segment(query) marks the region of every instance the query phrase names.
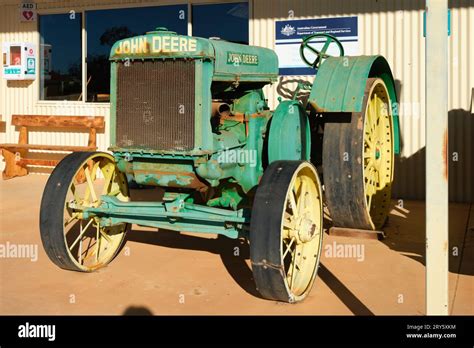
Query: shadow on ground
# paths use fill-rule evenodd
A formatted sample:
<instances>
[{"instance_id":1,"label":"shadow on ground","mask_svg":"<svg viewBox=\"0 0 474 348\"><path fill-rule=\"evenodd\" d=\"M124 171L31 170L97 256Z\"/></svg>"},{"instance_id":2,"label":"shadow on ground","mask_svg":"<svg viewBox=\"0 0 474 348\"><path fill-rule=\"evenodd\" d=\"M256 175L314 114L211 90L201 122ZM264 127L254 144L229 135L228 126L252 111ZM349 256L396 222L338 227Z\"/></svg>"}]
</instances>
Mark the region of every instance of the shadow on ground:
<instances>
[{"instance_id":1,"label":"shadow on ground","mask_svg":"<svg viewBox=\"0 0 474 348\"><path fill-rule=\"evenodd\" d=\"M473 222L474 183L472 179L472 173L474 166L473 148L474 144L471 136L474 132L474 118L469 110L461 109L451 109L448 114L448 168L449 200L471 204L470 212L467 216L467 221L459 221L459 216L451 204L449 214L449 271L457 274L474 275L474 237ZM424 205L421 201L417 204L409 203L407 209L395 207L386 229L387 237L383 242L392 249L425 265L425 238L426 230ZM402 206L405 199L416 200L425 199L426 175L426 148L423 147L408 157L396 156L393 192L393 197L401 198ZM402 136L401 141L401 147L404 148L404 140ZM413 214L413 209L418 210Z\"/></svg>"},{"instance_id":2,"label":"shadow on ground","mask_svg":"<svg viewBox=\"0 0 474 348\"><path fill-rule=\"evenodd\" d=\"M141 306L130 306L124 311L123 315L126 316L152 316L153 314L148 308Z\"/></svg>"},{"instance_id":3,"label":"shadow on ground","mask_svg":"<svg viewBox=\"0 0 474 348\"><path fill-rule=\"evenodd\" d=\"M246 262L250 257L249 246L247 241L243 239L234 240L223 236L219 236L214 239L203 238L197 236L187 235L172 231L163 231L159 232L134 230L128 236L129 241L154 245L170 248L204 251L219 255L225 267L229 274L239 286L252 296L263 298L256 289L251 269ZM374 315L341 281L321 263L318 276L355 315ZM238 250L238 255L235 254L236 250Z\"/></svg>"},{"instance_id":4,"label":"shadow on ground","mask_svg":"<svg viewBox=\"0 0 474 348\"><path fill-rule=\"evenodd\" d=\"M388 222L384 229L387 237L382 242L391 249L424 265L425 265L425 241L426 237L425 206L423 202L412 202L405 203L404 209L396 205L393 209ZM474 236L473 231L469 227L469 221L473 219L472 215L473 211L472 205L466 205L467 215L466 221L458 221L460 214L455 214L456 208L459 209L459 205L450 204L449 235L449 272L457 274L474 275L474 244L472 240Z\"/></svg>"},{"instance_id":5,"label":"shadow on ground","mask_svg":"<svg viewBox=\"0 0 474 348\"><path fill-rule=\"evenodd\" d=\"M247 292L252 295L261 298L255 287L252 273L246 262L250 258L249 247L248 243L243 239L234 240L220 235L215 239L211 239L188 235L173 231L163 231L158 232L133 230L128 235L127 241L143 243L176 249L195 250L203 251L219 255L227 271L237 284Z\"/></svg>"}]
</instances>

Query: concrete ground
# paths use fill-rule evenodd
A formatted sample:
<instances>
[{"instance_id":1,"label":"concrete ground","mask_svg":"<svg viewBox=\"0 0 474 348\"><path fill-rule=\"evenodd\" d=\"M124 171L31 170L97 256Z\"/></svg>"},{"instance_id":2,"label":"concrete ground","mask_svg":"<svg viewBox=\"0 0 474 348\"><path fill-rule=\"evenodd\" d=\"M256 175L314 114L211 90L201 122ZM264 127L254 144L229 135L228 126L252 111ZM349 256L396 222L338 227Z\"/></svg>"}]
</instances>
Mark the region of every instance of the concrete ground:
<instances>
[{"instance_id":1,"label":"concrete ground","mask_svg":"<svg viewBox=\"0 0 474 348\"><path fill-rule=\"evenodd\" d=\"M134 226L122 251L109 266L94 273L86 274L61 270L48 259L41 245L38 222L40 198L48 176L39 174L0 182L0 244L31 244L38 247L38 259L0 257L0 314L238 314L293 314L356 315L424 314L425 273L424 260L424 202L403 201L403 208L395 207L391 212L389 222L385 229L387 237L384 241L366 240L325 235L321 266L313 290L305 302L293 305L261 299L255 289L249 264L249 247L242 242L210 236L183 234ZM473 314L474 244L474 207L466 204L450 204L450 267L449 282L450 314Z\"/></svg>"}]
</instances>

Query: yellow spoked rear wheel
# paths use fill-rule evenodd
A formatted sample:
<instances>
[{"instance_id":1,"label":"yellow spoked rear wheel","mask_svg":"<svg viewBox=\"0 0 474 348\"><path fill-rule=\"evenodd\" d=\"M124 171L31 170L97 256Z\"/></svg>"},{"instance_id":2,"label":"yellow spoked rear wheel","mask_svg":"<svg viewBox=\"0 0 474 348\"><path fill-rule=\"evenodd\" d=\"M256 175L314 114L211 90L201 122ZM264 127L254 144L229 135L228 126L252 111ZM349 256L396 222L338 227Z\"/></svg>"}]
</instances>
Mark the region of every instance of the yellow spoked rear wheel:
<instances>
[{"instance_id":1,"label":"yellow spoked rear wheel","mask_svg":"<svg viewBox=\"0 0 474 348\"><path fill-rule=\"evenodd\" d=\"M43 244L48 255L52 261L62 268L79 271L90 272L106 265L112 260L120 248L128 226L124 223L109 227L100 226L98 217L83 219L82 209L86 207L98 207L101 203L101 195L107 195L114 196L123 201L129 201L129 194L127 182L124 174L118 171L112 156L105 153L84 153L78 152L68 156L56 167L48 181L43 196L41 207L40 227Z\"/></svg>"},{"instance_id":2,"label":"yellow spoked rear wheel","mask_svg":"<svg viewBox=\"0 0 474 348\"><path fill-rule=\"evenodd\" d=\"M382 80L375 80L371 87L370 94L366 110L364 124L364 167L365 197L366 208L370 215L374 229L381 228L385 221L388 214L393 176L393 164L394 158L393 145L392 122L388 93L386 88Z\"/></svg>"},{"instance_id":3,"label":"yellow spoked rear wheel","mask_svg":"<svg viewBox=\"0 0 474 348\"><path fill-rule=\"evenodd\" d=\"M315 279L320 256L323 235L322 192L318 176L315 169L310 163L301 161L278 161L272 163L266 170L257 190L252 212L250 241L252 268L257 287L262 296L266 298L289 302L297 302L303 300L309 292Z\"/></svg>"},{"instance_id":4,"label":"yellow spoked rear wheel","mask_svg":"<svg viewBox=\"0 0 474 348\"><path fill-rule=\"evenodd\" d=\"M382 79L378 78L367 79L362 112L352 114L350 123L327 123L324 130L323 151L323 166L326 200L334 225L343 227L373 230L381 229L386 221L389 212L394 166L394 156L393 125L391 103L387 89Z\"/></svg>"}]
</instances>

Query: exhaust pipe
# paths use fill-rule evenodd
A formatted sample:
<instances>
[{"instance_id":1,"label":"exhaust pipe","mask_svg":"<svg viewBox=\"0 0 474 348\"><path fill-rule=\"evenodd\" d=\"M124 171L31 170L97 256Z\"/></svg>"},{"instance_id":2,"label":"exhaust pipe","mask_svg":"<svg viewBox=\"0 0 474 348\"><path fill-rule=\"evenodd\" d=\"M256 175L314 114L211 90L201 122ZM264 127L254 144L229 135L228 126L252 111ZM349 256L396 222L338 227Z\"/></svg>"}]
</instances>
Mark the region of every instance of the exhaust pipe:
<instances>
[{"instance_id":1,"label":"exhaust pipe","mask_svg":"<svg viewBox=\"0 0 474 348\"><path fill-rule=\"evenodd\" d=\"M219 116L227 117L230 116L230 111L231 109L229 104L225 103L216 102L212 102L212 108L211 115L212 117Z\"/></svg>"}]
</instances>

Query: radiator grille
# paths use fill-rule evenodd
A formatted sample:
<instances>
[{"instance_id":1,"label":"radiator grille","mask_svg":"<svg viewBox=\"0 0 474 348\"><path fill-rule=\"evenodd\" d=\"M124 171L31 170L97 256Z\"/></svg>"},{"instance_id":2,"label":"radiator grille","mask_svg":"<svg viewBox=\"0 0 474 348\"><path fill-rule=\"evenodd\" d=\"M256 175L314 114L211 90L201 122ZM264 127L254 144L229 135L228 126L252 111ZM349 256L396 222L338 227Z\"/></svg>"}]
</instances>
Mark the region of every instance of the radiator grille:
<instances>
[{"instance_id":1,"label":"radiator grille","mask_svg":"<svg viewBox=\"0 0 474 348\"><path fill-rule=\"evenodd\" d=\"M133 148L144 148L162 150L186 151L194 148L194 135L195 65L193 61L177 60L162 60L158 61L131 62L127 67L124 63L118 63L117 80L116 139L117 146Z\"/></svg>"}]
</instances>

